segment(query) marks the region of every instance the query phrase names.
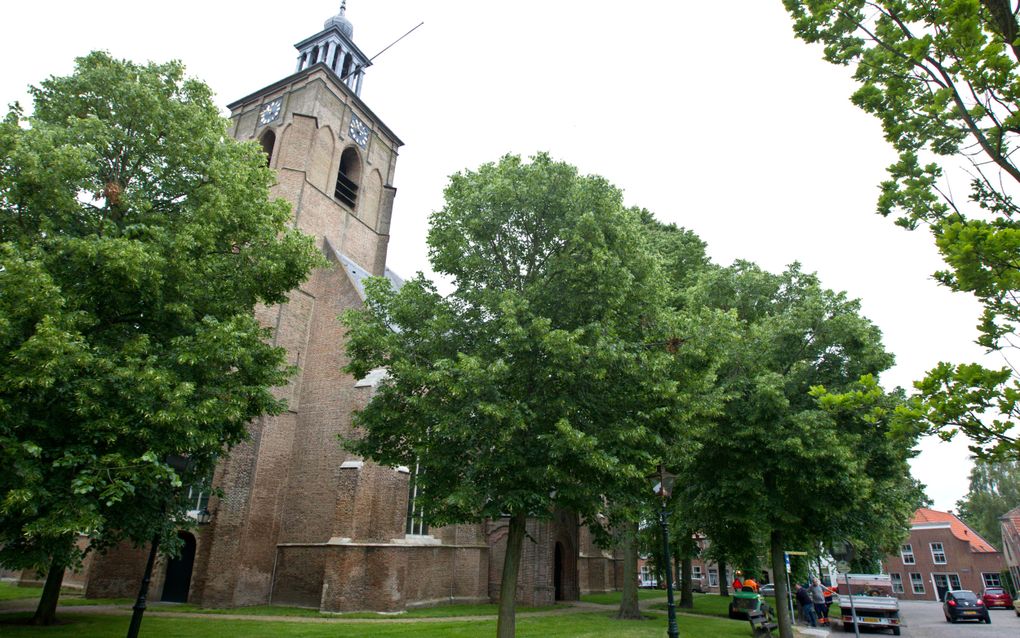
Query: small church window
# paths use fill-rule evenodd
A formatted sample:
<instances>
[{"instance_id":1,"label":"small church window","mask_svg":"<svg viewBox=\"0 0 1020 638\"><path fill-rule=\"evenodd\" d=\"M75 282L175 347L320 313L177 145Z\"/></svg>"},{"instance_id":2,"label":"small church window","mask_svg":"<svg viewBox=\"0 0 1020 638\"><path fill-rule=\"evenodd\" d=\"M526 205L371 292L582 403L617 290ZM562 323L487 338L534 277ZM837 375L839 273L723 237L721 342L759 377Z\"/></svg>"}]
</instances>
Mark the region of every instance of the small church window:
<instances>
[{"instance_id":1,"label":"small church window","mask_svg":"<svg viewBox=\"0 0 1020 638\"><path fill-rule=\"evenodd\" d=\"M355 209L361 170L359 157L353 147L348 147L342 154L339 168L334 196L335 198L348 205L351 209Z\"/></svg>"},{"instance_id":2,"label":"small church window","mask_svg":"<svg viewBox=\"0 0 1020 638\"><path fill-rule=\"evenodd\" d=\"M260 140L261 145L266 157L266 165L270 167L273 150L275 143L275 133L271 130L267 130L262 136Z\"/></svg>"},{"instance_id":3,"label":"small church window","mask_svg":"<svg viewBox=\"0 0 1020 638\"><path fill-rule=\"evenodd\" d=\"M419 500L420 491L419 486L419 477L422 471L420 464L416 464L413 471L409 476L409 484L408 501L406 523L406 533L409 535L427 535L429 532Z\"/></svg>"}]
</instances>

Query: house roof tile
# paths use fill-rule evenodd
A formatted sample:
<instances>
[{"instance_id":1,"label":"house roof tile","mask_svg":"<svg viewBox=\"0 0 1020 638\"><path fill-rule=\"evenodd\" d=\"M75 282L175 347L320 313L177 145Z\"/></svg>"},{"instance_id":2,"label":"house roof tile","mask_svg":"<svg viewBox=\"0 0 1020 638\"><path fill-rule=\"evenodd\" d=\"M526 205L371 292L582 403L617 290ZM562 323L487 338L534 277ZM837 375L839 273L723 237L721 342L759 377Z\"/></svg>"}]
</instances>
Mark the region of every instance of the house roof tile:
<instances>
[{"instance_id":1,"label":"house roof tile","mask_svg":"<svg viewBox=\"0 0 1020 638\"><path fill-rule=\"evenodd\" d=\"M928 523L948 523L951 531L956 538L969 543L972 552L979 553L994 553L998 552L989 543L961 520L951 513L938 511L926 508L919 508L914 514L911 524L916 525Z\"/></svg>"}]
</instances>

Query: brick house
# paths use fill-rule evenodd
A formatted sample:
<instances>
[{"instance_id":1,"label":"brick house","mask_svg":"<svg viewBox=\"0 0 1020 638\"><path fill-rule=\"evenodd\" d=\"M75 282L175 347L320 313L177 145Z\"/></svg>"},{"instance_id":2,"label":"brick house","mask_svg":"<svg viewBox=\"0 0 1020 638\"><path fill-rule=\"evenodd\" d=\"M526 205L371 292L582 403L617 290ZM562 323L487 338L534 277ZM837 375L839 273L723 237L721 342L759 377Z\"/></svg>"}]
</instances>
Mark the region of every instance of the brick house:
<instances>
[{"instance_id":1,"label":"brick house","mask_svg":"<svg viewBox=\"0 0 1020 638\"><path fill-rule=\"evenodd\" d=\"M704 593L719 594L721 590L721 583L725 581L728 591L732 592L731 584L735 576L735 566L728 564L725 568L724 573L720 573L719 563L703 557L711 543L707 536L697 533L692 537L698 549L699 557L691 559L692 573L691 578L693 591ZM639 586L644 587L658 587L657 576L646 557L639 558L638 572ZM760 585L772 582L770 569L765 569L760 573L751 574ZM678 586L681 579L680 566L677 563L675 577ZM747 574L741 574L741 580Z\"/></svg>"},{"instance_id":2,"label":"brick house","mask_svg":"<svg viewBox=\"0 0 1020 638\"><path fill-rule=\"evenodd\" d=\"M345 309L363 305L365 277L385 276L398 286L401 281L385 265L396 188L392 185L401 141L360 97L363 76L372 61L353 43L353 28L342 5L339 14L326 20L322 30L296 44L296 72L228 105L233 137L259 142L278 180L271 194L291 202L295 225L313 238L331 265L317 270L281 306L257 308L259 322L274 329L273 343L284 348L297 373L278 394L288 400L287 412L250 423L250 438L221 459L212 481L225 497L208 499L212 524L180 533L185 549L180 559L159 562L153 576L149 599L228 607L271 603L319 608L325 611L397 610L446 602L486 602L498 597L508 524L501 519L429 530L415 504L414 468L379 466L355 456L339 446L339 437L352 435L351 414L369 402L380 375L358 380L343 373L346 337L337 317ZM559 510L548 520L528 522L517 595L522 604L539 605L578 598L581 592L618 590L623 566L616 554L599 549L574 513ZM88 597L135 596L149 549L122 546L104 555L90 555L81 574L68 574L65 583L82 587ZM31 581L35 574L0 573L0 577ZM196 510L205 505L196 494Z\"/></svg>"},{"instance_id":3,"label":"brick house","mask_svg":"<svg viewBox=\"0 0 1020 638\"><path fill-rule=\"evenodd\" d=\"M1007 568L1012 578L1014 592L1020 591L1020 506L1005 513L1000 519L1003 542L1003 549Z\"/></svg>"},{"instance_id":4,"label":"brick house","mask_svg":"<svg viewBox=\"0 0 1020 638\"><path fill-rule=\"evenodd\" d=\"M920 507L914 514L908 538L901 544L899 555L889 555L882 562L883 571L890 575L895 593L899 598L911 600L941 600L946 590L967 589L980 593L985 587L1000 584L1000 572L1005 566L1003 555L953 514Z\"/></svg>"}]
</instances>

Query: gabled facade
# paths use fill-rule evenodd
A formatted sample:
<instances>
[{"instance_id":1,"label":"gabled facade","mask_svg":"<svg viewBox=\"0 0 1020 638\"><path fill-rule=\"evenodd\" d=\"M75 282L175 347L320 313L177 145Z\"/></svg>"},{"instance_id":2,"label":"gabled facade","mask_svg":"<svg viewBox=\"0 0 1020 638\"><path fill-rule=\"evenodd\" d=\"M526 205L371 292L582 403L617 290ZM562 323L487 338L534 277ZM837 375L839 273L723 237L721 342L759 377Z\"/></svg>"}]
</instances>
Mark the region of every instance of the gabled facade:
<instances>
[{"instance_id":1,"label":"gabled facade","mask_svg":"<svg viewBox=\"0 0 1020 638\"><path fill-rule=\"evenodd\" d=\"M909 537L901 545L899 554L887 556L882 562L883 570L891 576L895 594L902 599L915 600L942 600L946 591L958 589L968 589L980 594L985 587L1002 584L1000 573L1005 566L1002 553L994 549L989 543L953 514L920 507L913 515Z\"/></svg>"}]
</instances>

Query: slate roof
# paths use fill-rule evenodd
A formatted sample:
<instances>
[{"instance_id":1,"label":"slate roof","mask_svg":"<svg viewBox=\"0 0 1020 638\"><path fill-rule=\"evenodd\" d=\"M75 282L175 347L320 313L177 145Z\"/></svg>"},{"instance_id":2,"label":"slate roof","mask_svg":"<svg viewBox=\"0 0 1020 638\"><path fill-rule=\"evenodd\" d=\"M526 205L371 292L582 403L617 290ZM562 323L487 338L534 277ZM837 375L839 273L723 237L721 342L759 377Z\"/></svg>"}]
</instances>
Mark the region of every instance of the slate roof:
<instances>
[{"instance_id":1,"label":"slate roof","mask_svg":"<svg viewBox=\"0 0 1020 638\"><path fill-rule=\"evenodd\" d=\"M330 256L334 257L342 266L345 272L351 280L362 300L366 298L364 286L364 282L366 278L373 276L369 271L362 267L347 256L336 251L327 238L325 244ZM404 285L404 280L387 266L384 271L384 276L388 279L395 290L399 290Z\"/></svg>"}]
</instances>

